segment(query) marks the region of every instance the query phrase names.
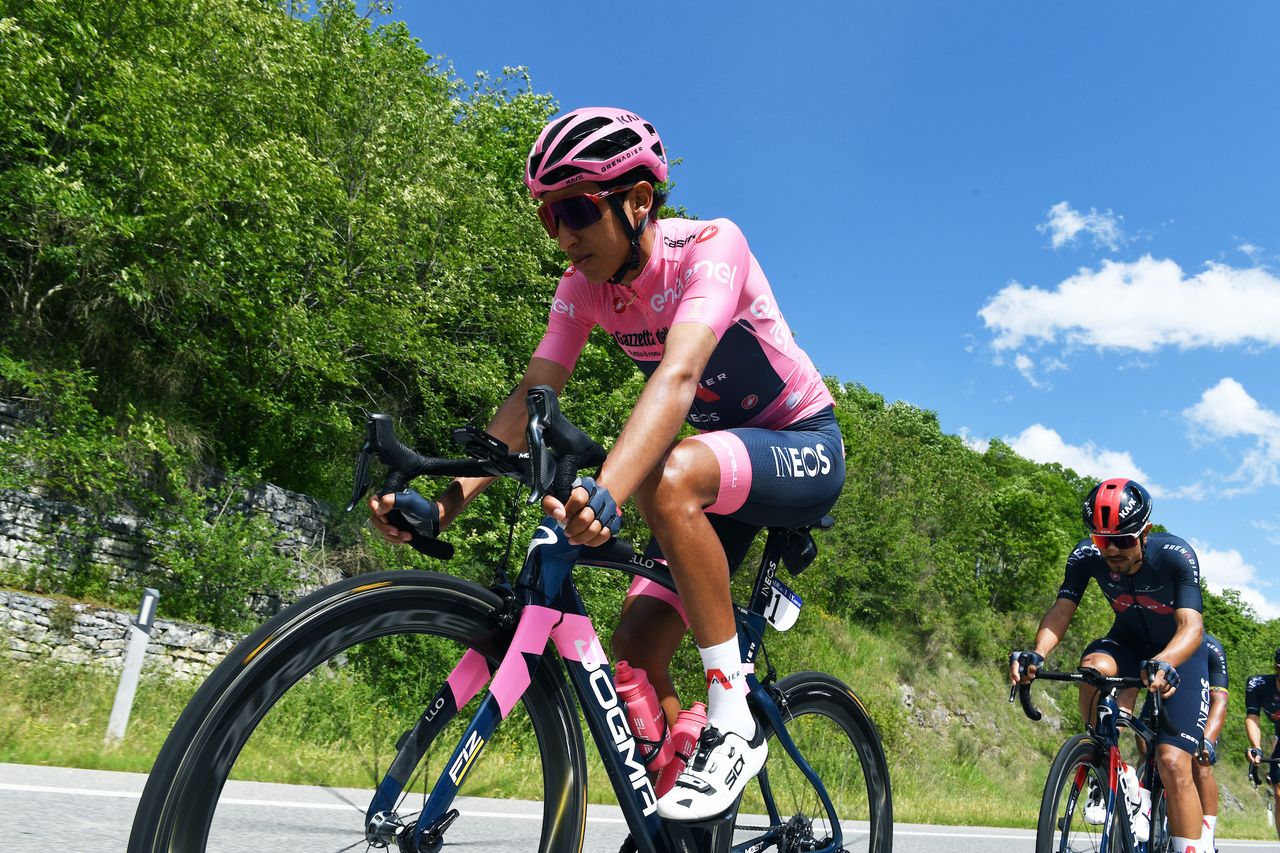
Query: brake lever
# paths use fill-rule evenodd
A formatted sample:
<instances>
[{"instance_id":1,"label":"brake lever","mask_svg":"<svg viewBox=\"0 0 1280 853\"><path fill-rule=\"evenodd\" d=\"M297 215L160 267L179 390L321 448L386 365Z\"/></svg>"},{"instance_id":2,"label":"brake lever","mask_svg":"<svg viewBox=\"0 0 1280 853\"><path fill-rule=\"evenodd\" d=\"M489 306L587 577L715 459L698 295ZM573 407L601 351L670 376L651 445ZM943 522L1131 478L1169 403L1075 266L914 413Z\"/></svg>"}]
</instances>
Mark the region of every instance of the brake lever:
<instances>
[{"instance_id":1,"label":"brake lever","mask_svg":"<svg viewBox=\"0 0 1280 853\"><path fill-rule=\"evenodd\" d=\"M540 503L554 482L556 471L556 461L547 449L544 434L553 413L554 400L539 386L529 390L526 399L526 405L529 417L526 432L528 446L530 469L530 484L531 490L528 503L533 504Z\"/></svg>"},{"instance_id":2,"label":"brake lever","mask_svg":"<svg viewBox=\"0 0 1280 853\"><path fill-rule=\"evenodd\" d=\"M344 512L350 512L369 490L371 483L369 472L371 460L374 454L374 424L371 419L366 426L366 438L359 451L356 462L352 497Z\"/></svg>"}]
</instances>

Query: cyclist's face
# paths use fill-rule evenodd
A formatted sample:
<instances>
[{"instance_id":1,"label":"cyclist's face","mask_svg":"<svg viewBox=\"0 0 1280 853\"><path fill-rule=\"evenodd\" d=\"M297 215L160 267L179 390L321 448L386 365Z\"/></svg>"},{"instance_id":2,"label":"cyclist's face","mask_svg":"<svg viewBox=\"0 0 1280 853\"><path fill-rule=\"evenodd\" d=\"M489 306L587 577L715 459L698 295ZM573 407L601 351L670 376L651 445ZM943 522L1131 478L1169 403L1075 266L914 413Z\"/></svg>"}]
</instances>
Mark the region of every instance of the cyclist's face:
<instances>
[{"instance_id":1,"label":"cyclist's face","mask_svg":"<svg viewBox=\"0 0 1280 853\"><path fill-rule=\"evenodd\" d=\"M1145 539L1145 530L1139 543L1124 549L1118 548L1112 541L1105 549L1101 550L1101 554L1111 570L1118 574L1127 575L1135 574L1141 567L1143 560L1142 550Z\"/></svg>"},{"instance_id":2,"label":"cyclist's face","mask_svg":"<svg viewBox=\"0 0 1280 853\"><path fill-rule=\"evenodd\" d=\"M579 230L570 229L561 222L556 239L575 269L581 272L592 284L601 284L607 281L622 264L630 251L630 244L607 198L596 202L602 214L600 221ZM585 182L548 193L542 197L542 202L546 204L568 196L599 192L602 188L595 182ZM625 204L628 211L633 207L629 196Z\"/></svg>"}]
</instances>

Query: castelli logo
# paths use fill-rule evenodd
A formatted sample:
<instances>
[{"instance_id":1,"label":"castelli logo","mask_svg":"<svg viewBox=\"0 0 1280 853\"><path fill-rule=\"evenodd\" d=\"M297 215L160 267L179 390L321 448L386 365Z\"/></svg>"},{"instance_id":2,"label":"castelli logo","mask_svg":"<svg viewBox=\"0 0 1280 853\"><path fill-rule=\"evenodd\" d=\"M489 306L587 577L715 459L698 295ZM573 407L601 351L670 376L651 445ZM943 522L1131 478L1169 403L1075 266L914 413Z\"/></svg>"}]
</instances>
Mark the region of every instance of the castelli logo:
<instances>
[{"instance_id":1,"label":"castelli logo","mask_svg":"<svg viewBox=\"0 0 1280 853\"><path fill-rule=\"evenodd\" d=\"M615 314L620 314L624 313L629 303L620 296L615 296L613 300L612 309Z\"/></svg>"},{"instance_id":2,"label":"castelli logo","mask_svg":"<svg viewBox=\"0 0 1280 853\"><path fill-rule=\"evenodd\" d=\"M710 225L699 233L695 241L696 243L700 243L715 237L718 233L718 227L714 225Z\"/></svg>"},{"instance_id":3,"label":"castelli logo","mask_svg":"<svg viewBox=\"0 0 1280 853\"><path fill-rule=\"evenodd\" d=\"M1116 582L1120 581L1121 577L1118 573L1112 571L1110 574L1111 581Z\"/></svg>"},{"instance_id":4,"label":"castelli logo","mask_svg":"<svg viewBox=\"0 0 1280 853\"><path fill-rule=\"evenodd\" d=\"M758 404L759 400L758 396L754 394L750 394L741 401L741 407L748 410L753 408Z\"/></svg>"},{"instance_id":5,"label":"castelli logo","mask_svg":"<svg viewBox=\"0 0 1280 853\"><path fill-rule=\"evenodd\" d=\"M571 264L565 271L562 277L566 278L570 277L575 274L576 268Z\"/></svg>"}]
</instances>

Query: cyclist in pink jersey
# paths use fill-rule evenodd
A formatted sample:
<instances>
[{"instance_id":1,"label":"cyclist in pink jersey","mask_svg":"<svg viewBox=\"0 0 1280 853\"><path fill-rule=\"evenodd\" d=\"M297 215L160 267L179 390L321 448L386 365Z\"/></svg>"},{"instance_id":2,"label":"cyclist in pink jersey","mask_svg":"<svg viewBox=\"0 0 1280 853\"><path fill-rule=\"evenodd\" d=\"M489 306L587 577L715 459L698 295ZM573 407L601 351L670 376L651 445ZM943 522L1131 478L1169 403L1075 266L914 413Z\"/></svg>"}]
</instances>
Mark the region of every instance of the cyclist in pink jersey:
<instances>
[{"instance_id":1,"label":"cyclist in pink jersey","mask_svg":"<svg viewBox=\"0 0 1280 853\"><path fill-rule=\"evenodd\" d=\"M543 224L571 261L553 296L547 330L520 383L496 413L487 430L513 448L523 446L525 392L538 384L563 389L593 326L602 326L647 375L646 386L596 479L584 478L565 505L548 496L543 509L561 523L573 544L602 546L620 529L620 506L631 497L656 538L647 553L667 559L680 597L644 580L634 582L613 639L614 653L647 670L672 724L680 705L669 675L669 663L687 628L692 628L708 676L708 726L674 788L659 801L659 813L670 819L702 819L726 812L763 765L768 750L748 708L728 578L761 526L816 523L835 503L844 479L844 453L830 393L807 355L797 346L762 271L738 227L728 220L654 219L666 196L656 190L667 177L667 157L653 125L625 109L593 108L572 111L547 124L530 152L525 177ZM433 505L443 529L490 480L456 479ZM395 495L371 500L375 525L392 541L408 541L410 535L386 523ZM704 433L677 441L684 420Z\"/></svg>"}]
</instances>

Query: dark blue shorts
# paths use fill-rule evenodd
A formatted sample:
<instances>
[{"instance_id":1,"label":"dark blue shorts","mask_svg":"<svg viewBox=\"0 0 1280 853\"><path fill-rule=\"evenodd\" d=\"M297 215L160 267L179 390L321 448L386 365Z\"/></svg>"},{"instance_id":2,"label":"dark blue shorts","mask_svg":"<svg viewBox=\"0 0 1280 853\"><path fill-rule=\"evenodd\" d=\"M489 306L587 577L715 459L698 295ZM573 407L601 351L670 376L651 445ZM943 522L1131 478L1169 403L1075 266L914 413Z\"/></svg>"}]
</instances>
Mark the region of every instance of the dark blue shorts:
<instances>
[{"instance_id":1,"label":"dark blue shorts","mask_svg":"<svg viewBox=\"0 0 1280 853\"><path fill-rule=\"evenodd\" d=\"M765 527L804 526L818 522L835 504L845 481L843 440L831 407L782 430L739 428L703 433L691 438L706 444L715 454L720 466L720 488L716 500L704 510L724 547L731 574L740 566L759 530ZM684 612L675 594L656 584L637 577L627 595L648 595L669 602L684 616ZM647 557L661 560L662 554L656 540L651 539L644 552Z\"/></svg>"},{"instance_id":2,"label":"dark blue shorts","mask_svg":"<svg viewBox=\"0 0 1280 853\"><path fill-rule=\"evenodd\" d=\"M1174 735L1162 730L1157 733L1157 744L1165 743L1173 745L1193 755L1198 751L1207 721L1209 706L1208 658L1206 649L1202 643L1192 656L1176 668L1180 677L1180 682L1173 696L1163 704L1163 711L1166 719L1178 734ZM1141 646L1109 636L1094 641L1085 650L1081 659L1095 653L1104 654L1116 661L1117 675L1137 678L1140 674L1140 663L1162 649L1155 649L1143 652Z\"/></svg>"}]
</instances>

